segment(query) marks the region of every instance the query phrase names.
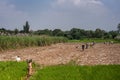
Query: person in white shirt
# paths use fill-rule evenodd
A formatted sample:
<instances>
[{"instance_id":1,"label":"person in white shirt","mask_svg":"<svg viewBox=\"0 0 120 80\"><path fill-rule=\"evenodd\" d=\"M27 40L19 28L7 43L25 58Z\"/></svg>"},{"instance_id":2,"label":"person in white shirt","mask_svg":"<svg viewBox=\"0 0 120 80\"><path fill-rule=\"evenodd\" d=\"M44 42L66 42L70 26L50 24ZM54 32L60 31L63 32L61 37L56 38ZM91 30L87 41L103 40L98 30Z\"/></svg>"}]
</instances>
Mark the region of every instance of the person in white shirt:
<instances>
[{"instance_id":1,"label":"person in white shirt","mask_svg":"<svg viewBox=\"0 0 120 80\"><path fill-rule=\"evenodd\" d=\"M16 56L16 61L18 62L22 61L21 60L20 56Z\"/></svg>"}]
</instances>

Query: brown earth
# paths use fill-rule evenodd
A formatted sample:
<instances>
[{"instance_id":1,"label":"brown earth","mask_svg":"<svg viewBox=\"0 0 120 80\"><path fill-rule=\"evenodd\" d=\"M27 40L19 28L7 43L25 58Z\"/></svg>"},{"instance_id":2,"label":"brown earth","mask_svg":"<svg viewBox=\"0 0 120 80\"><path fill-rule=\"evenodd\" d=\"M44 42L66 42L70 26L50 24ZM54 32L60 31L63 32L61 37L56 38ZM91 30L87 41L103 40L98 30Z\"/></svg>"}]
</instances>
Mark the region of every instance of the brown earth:
<instances>
[{"instance_id":1,"label":"brown earth","mask_svg":"<svg viewBox=\"0 0 120 80\"><path fill-rule=\"evenodd\" d=\"M44 65L50 65L65 64L71 62L69 61L74 61L78 64L83 65L89 65L106 64L104 65L111 64L120 64L120 44L115 44L107 45L100 43L95 44L93 47L90 47L84 51L81 50L81 43L58 43L60 44L50 45L52 46L40 47L35 47L20 49L14 50L10 50L2 52L0 52L0 61L8 61L15 60L15 56L20 56L22 60L31 59L33 59L33 61L39 64Z\"/></svg>"}]
</instances>

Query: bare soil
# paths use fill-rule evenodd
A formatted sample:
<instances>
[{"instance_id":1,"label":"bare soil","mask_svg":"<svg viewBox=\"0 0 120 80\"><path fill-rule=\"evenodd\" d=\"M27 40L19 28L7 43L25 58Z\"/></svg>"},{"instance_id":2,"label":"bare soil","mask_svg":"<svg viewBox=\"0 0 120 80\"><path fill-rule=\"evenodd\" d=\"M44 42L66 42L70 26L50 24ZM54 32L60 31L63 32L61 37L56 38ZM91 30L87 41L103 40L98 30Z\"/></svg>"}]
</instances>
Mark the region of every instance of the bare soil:
<instances>
[{"instance_id":1,"label":"bare soil","mask_svg":"<svg viewBox=\"0 0 120 80\"><path fill-rule=\"evenodd\" d=\"M79 43L58 43L60 44L55 44L50 46L40 47L33 47L21 49L11 50L6 51L2 52L0 52L0 61L12 61L10 60L14 61L15 60L15 56L20 56L22 60L31 59L35 62L41 65L52 65L65 64L71 62L69 61L73 61L80 65L97 65L106 64L104 65L113 64L120 64L120 44L112 44L108 45L100 43L95 44L93 47L88 47L90 48L83 50L85 51L82 51L81 46L83 44Z\"/></svg>"}]
</instances>

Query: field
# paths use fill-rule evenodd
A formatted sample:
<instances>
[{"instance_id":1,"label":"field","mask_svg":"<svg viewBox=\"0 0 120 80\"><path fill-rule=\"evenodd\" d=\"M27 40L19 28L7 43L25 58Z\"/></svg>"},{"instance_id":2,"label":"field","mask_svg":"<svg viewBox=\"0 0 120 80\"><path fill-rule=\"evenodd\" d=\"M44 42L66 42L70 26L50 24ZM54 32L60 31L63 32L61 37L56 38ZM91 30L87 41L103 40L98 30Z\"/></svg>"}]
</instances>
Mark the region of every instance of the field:
<instances>
[{"instance_id":1,"label":"field","mask_svg":"<svg viewBox=\"0 0 120 80\"><path fill-rule=\"evenodd\" d=\"M37 71L31 78L30 80L119 80L120 78L120 65L108 65L104 66L106 65L89 66L81 66L70 64L66 64L68 65L64 65L52 66L46 67L42 69Z\"/></svg>"},{"instance_id":2,"label":"field","mask_svg":"<svg viewBox=\"0 0 120 80\"><path fill-rule=\"evenodd\" d=\"M82 51L81 46L84 43L57 43L59 44L54 44L50 46L36 47L30 47L22 49L10 50L4 51L0 53L0 60L3 61L12 61L16 60L13 58L16 56L20 56L22 59L23 60L29 59L30 58L37 63L44 66L48 65L52 65L65 64L71 62L69 61L73 61L77 64L82 65L97 65L102 64L106 65L111 64L120 64L120 44L112 44L110 45L101 43L97 43L92 47L87 48L89 49L85 49L85 51Z\"/></svg>"},{"instance_id":3,"label":"field","mask_svg":"<svg viewBox=\"0 0 120 80\"><path fill-rule=\"evenodd\" d=\"M9 62L0 62L0 80L25 80L25 77L27 73L27 64L24 62L18 62L20 63L16 62L12 62L8 61Z\"/></svg>"},{"instance_id":4,"label":"field","mask_svg":"<svg viewBox=\"0 0 120 80\"><path fill-rule=\"evenodd\" d=\"M34 64L34 67L36 70L32 76L31 75L30 80L119 80L120 78L120 65L104 65L88 66L81 66L77 65L73 62L68 63L70 64L62 65L48 66L41 69L40 66L35 66ZM9 61L7 62L0 62L0 80L27 80L27 66L26 62L21 62Z\"/></svg>"},{"instance_id":5,"label":"field","mask_svg":"<svg viewBox=\"0 0 120 80\"><path fill-rule=\"evenodd\" d=\"M19 69L23 75L22 76L18 74L19 72L20 71L16 72L15 71L11 69L13 68L12 66L14 65L20 65L18 64L20 63L14 63L15 59L15 56L20 56L22 60L22 61L26 61L26 59L33 59L33 60L36 64L40 65L31 78L31 80L119 80L120 76L120 45L119 43L111 44L97 43L92 47L90 47L82 52L81 45L85 43L79 43L79 40L76 44L75 42L77 41L73 41L66 43L62 43L52 44L44 46L36 46L20 48L4 50L0 52L0 62L0 67L5 62L2 61L8 61L6 62L13 61L13 63L5 63L6 72L7 70L10 71L7 68L7 66L11 71L9 72L10 74L14 72L18 75L15 75L15 79L13 78L12 80L21 80L20 78L24 79L26 75L26 66L25 62L21 63L20 64L21 65L22 65L21 69ZM0 80L10 80L12 79L5 79L0 78ZM4 75L1 75L4 73L0 72L0 77ZM10 69L9 67L7 64L13 65L10 67ZM1 67L0 68L0 70L2 70L3 71ZM10 77L13 77L11 74ZM92 42L92 41L93 40L89 41ZM82 41L85 42L87 41ZM71 63L72 61L72 65Z\"/></svg>"}]
</instances>

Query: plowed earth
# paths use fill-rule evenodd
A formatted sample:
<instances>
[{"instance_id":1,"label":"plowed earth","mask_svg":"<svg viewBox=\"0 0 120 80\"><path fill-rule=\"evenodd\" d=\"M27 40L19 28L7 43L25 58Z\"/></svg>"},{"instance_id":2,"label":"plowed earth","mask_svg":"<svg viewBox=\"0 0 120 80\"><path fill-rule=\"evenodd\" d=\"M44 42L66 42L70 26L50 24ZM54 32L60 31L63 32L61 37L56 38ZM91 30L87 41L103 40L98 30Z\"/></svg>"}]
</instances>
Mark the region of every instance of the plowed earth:
<instances>
[{"instance_id":1,"label":"plowed earth","mask_svg":"<svg viewBox=\"0 0 120 80\"><path fill-rule=\"evenodd\" d=\"M94 47L88 47L90 48L83 50L85 51L82 51L81 46L83 44L79 43L58 43L60 44L55 44L50 46L40 47L35 47L20 49L4 51L5 52L0 52L0 61L12 61L10 60L14 61L15 60L15 56L20 56L22 60L31 59L35 62L41 65L52 65L65 64L71 62L69 61L73 61L80 65L91 65L106 64L104 65L113 64L120 64L120 44L113 44L107 45L102 43L98 43L93 46Z\"/></svg>"}]
</instances>

